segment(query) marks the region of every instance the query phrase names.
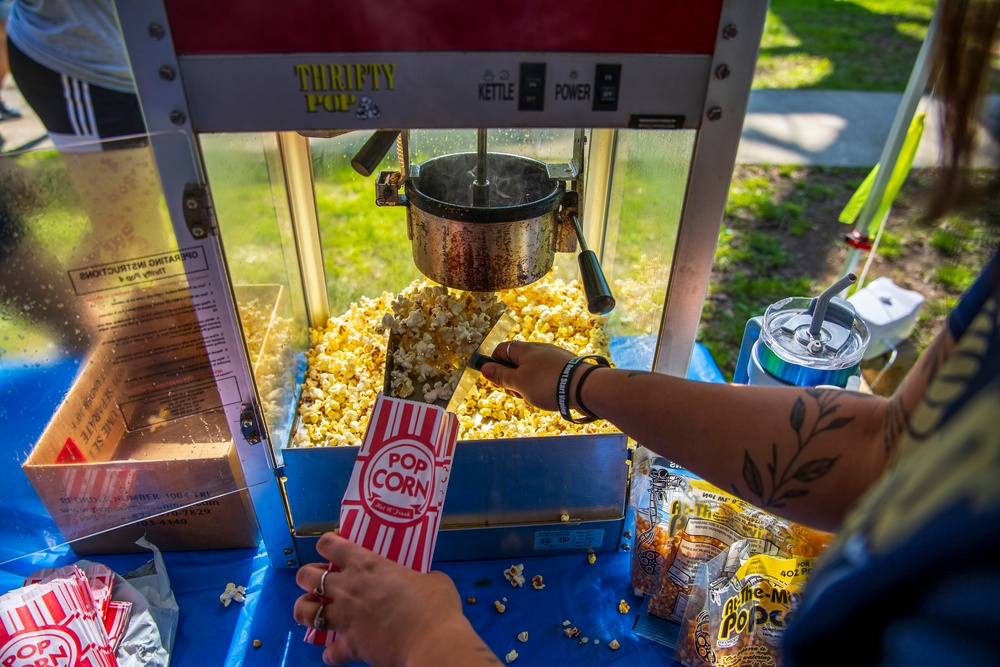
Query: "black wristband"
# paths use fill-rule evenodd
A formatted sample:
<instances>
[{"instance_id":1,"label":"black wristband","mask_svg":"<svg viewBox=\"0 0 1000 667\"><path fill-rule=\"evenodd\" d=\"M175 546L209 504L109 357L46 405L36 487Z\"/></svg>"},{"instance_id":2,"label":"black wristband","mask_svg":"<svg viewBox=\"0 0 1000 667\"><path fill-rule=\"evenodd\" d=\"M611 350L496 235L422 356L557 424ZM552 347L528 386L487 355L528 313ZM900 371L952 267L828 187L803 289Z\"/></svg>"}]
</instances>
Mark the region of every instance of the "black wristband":
<instances>
[{"instance_id":1,"label":"black wristband","mask_svg":"<svg viewBox=\"0 0 1000 667\"><path fill-rule=\"evenodd\" d=\"M599 355L589 355L582 357L576 357L567 362L560 374L557 384L557 404L560 414L564 419L573 423L589 423L599 418L589 413L583 413L587 416L580 418L576 418L570 413L568 392L574 375L578 372L582 364L592 360L596 362L595 368L599 366L609 367L610 363L607 359Z\"/></svg>"},{"instance_id":2,"label":"black wristband","mask_svg":"<svg viewBox=\"0 0 1000 667\"><path fill-rule=\"evenodd\" d=\"M582 387L586 378L594 371L604 366L600 364L588 364L588 366L582 373L575 391L575 396L578 410L593 420L600 418L586 407L582 400Z\"/></svg>"}]
</instances>

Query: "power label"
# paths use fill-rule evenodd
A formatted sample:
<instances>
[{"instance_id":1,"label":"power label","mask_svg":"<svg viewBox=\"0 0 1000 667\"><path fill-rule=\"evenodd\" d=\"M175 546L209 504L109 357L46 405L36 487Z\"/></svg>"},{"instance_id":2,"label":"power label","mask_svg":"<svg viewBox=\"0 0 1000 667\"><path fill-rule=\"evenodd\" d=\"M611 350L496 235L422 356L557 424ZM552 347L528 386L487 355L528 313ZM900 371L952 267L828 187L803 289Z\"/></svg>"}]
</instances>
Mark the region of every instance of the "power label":
<instances>
[{"instance_id":1,"label":"power label","mask_svg":"<svg viewBox=\"0 0 1000 667\"><path fill-rule=\"evenodd\" d=\"M561 530L539 531L535 532L534 545L534 550L549 550L599 548L603 544L605 529L591 529L589 530Z\"/></svg>"}]
</instances>

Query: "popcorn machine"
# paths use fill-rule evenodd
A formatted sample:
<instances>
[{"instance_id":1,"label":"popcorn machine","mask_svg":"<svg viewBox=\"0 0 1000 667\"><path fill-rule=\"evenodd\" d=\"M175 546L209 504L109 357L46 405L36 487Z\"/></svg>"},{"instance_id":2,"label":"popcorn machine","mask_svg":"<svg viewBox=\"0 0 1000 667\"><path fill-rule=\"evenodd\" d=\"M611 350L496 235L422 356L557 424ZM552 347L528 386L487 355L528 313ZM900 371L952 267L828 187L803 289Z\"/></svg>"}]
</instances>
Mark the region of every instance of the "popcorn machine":
<instances>
[{"instance_id":1,"label":"popcorn machine","mask_svg":"<svg viewBox=\"0 0 1000 667\"><path fill-rule=\"evenodd\" d=\"M330 423L363 430L365 397L379 391L386 340L377 325L395 295L425 277L458 290L497 293L520 310L520 335L580 348L603 342L617 365L682 376L689 362L729 186L766 10L765 0L630 0L613 8L592 0L542 9L537 3L356 2L204 3L188 0L116 2L170 222L187 276L198 275L190 329L200 331L219 409L237 452L242 483L274 565L289 568L314 558L314 542L334 526L358 446ZM445 559L541 555L627 548L626 512L630 449L625 436L604 427L572 434L520 414L509 420L511 432L488 428L479 403L458 445L435 556ZM446 184L457 178L461 195L448 194ZM324 374L329 370L349 371L345 381Z\"/></svg>"}]
</instances>

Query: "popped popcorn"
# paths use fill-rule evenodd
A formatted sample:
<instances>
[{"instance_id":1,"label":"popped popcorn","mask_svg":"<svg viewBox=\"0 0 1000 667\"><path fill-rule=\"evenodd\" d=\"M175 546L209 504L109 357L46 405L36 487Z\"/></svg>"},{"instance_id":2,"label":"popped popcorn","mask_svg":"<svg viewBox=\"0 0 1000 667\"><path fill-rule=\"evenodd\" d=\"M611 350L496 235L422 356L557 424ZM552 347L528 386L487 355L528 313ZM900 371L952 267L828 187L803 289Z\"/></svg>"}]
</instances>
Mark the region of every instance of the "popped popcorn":
<instances>
[{"instance_id":1,"label":"popped popcorn","mask_svg":"<svg viewBox=\"0 0 1000 667\"><path fill-rule=\"evenodd\" d=\"M620 648L620 644L617 639L612 639L612 640L608 645L609 649L616 650Z\"/></svg>"},{"instance_id":2,"label":"popped popcorn","mask_svg":"<svg viewBox=\"0 0 1000 667\"><path fill-rule=\"evenodd\" d=\"M289 425L292 416L288 410L293 400L294 375L296 363L296 348L293 342L293 322L291 318L280 317L273 313L274 303L267 307L257 298L238 302L240 320L261 402L261 410L270 428L279 432Z\"/></svg>"},{"instance_id":3,"label":"popped popcorn","mask_svg":"<svg viewBox=\"0 0 1000 667\"><path fill-rule=\"evenodd\" d=\"M245 586L237 586L232 581L226 585L224 592L220 596L220 601L226 608L234 600L238 602L244 602L246 589Z\"/></svg>"},{"instance_id":4,"label":"popped popcorn","mask_svg":"<svg viewBox=\"0 0 1000 667\"><path fill-rule=\"evenodd\" d=\"M580 629L576 627L568 628L563 630L565 635L570 638L574 638L578 637L581 633Z\"/></svg>"},{"instance_id":5,"label":"popped popcorn","mask_svg":"<svg viewBox=\"0 0 1000 667\"><path fill-rule=\"evenodd\" d=\"M499 613L503 613L506 611L506 607L503 603L498 600L494 602L494 606L497 612Z\"/></svg>"},{"instance_id":6,"label":"popped popcorn","mask_svg":"<svg viewBox=\"0 0 1000 667\"><path fill-rule=\"evenodd\" d=\"M596 561L596 554L592 553L588 554L587 559L589 564L594 564Z\"/></svg>"},{"instance_id":7,"label":"popped popcorn","mask_svg":"<svg viewBox=\"0 0 1000 667\"><path fill-rule=\"evenodd\" d=\"M510 652L505 655L505 661L509 664L518 658L518 654L517 651L512 649Z\"/></svg>"},{"instance_id":8,"label":"popped popcorn","mask_svg":"<svg viewBox=\"0 0 1000 667\"><path fill-rule=\"evenodd\" d=\"M522 642L527 642L528 640L528 633L527 631L523 631L517 635L517 639Z\"/></svg>"},{"instance_id":9,"label":"popped popcorn","mask_svg":"<svg viewBox=\"0 0 1000 667\"><path fill-rule=\"evenodd\" d=\"M377 329L380 334L388 331L399 336L399 346L393 351L389 394L394 396L406 398L419 389L424 403L450 399L467 362L493 324L497 322L506 307L494 293L463 292L425 281L412 283L391 302L392 314L385 314Z\"/></svg>"},{"instance_id":10,"label":"popped popcorn","mask_svg":"<svg viewBox=\"0 0 1000 667\"><path fill-rule=\"evenodd\" d=\"M525 581L525 578L522 573L523 571L523 564L519 564L517 565L512 565L511 567L504 571L504 575L507 579L515 587L521 587Z\"/></svg>"},{"instance_id":11,"label":"popped popcorn","mask_svg":"<svg viewBox=\"0 0 1000 667\"><path fill-rule=\"evenodd\" d=\"M535 575L532 579L532 584L535 589L538 590L545 588L542 575Z\"/></svg>"},{"instance_id":12,"label":"popped popcorn","mask_svg":"<svg viewBox=\"0 0 1000 667\"><path fill-rule=\"evenodd\" d=\"M619 603L618 608L619 613L624 614L628 614L630 607L626 600L622 599Z\"/></svg>"},{"instance_id":13,"label":"popped popcorn","mask_svg":"<svg viewBox=\"0 0 1000 667\"><path fill-rule=\"evenodd\" d=\"M298 414L299 424L292 438L291 447L360 445L372 405L383 384L387 343L386 331L418 324L423 319L432 322L451 313L456 319L464 307L460 291L454 299L448 289L426 281L416 281L396 296L386 292L375 298L365 297L352 304L343 315L329 320L323 328L311 330L306 372ZM555 277L555 270L541 280L524 287L497 293L516 322L509 337L516 340L557 343L581 355L594 354L609 355L610 336L604 326L607 317L589 314L582 285L576 280L567 282ZM458 410L460 439L468 440L617 432L616 428L604 420L583 424L568 423L556 412L541 411L497 389L480 377ZM434 342L421 336L409 364L423 380L401 379L399 392L422 392L442 399L455 387L442 378L435 378L429 371L435 353L453 359ZM420 290L429 290L439 311L412 311L401 320L392 314L394 300L411 299ZM487 295L468 295L470 313L479 309L474 322L468 321L463 333L483 325L495 306Z\"/></svg>"}]
</instances>

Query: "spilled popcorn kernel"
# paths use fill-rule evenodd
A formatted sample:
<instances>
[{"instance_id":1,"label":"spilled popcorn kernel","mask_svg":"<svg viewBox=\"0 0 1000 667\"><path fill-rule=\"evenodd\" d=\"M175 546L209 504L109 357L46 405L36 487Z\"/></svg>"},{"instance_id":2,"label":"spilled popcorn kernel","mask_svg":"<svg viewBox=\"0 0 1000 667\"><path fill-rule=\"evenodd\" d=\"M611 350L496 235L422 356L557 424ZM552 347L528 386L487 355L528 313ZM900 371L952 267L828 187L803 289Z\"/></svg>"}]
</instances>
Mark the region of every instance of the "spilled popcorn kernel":
<instances>
[{"instance_id":1,"label":"spilled popcorn kernel","mask_svg":"<svg viewBox=\"0 0 1000 667\"><path fill-rule=\"evenodd\" d=\"M495 601L494 606L497 612L499 613L503 613L506 611L506 607L503 603L499 601Z\"/></svg>"},{"instance_id":2,"label":"spilled popcorn kernel","mask_svg":"<svg viewBox=\"0 0 1000 667\"><path fill-rule=\"evenodd\" d=\"M616 650L620 648L620 645L617 639L613 639L608 645L609 649Z\"/></svg>"},{"instance_id":3,"label":"spilled popcorn kernel","mask_svg":"<svg viewBox=\"0 0 1000 667\"><path fill-rule=\"evenodd\" d=\"M571 625L571 621L567 620L566 620L561 624L565 627Z\"/></svg>"},{"instance_id":4,"label":"spilled popcorn kernel","mask_svg":"<svg viewBox=\"0 0 1000 667\"><path fill-rule=\"evenodd\" d=\"M629 603L623 599L618 603L618 609L619 613L624 614L628 613L630 609Z\"/></svg>"},{"instance_id":5,"label":"spilled popcorn kernel","mask_svg":"<svg viewBox=\"0 0 1000 667\"><path fill-rule=\"evenodd\" d=\"M253 647L255 648L259 648L262 644L261 640L257 639L254 639L252 643Z\"/></svg>"},{"instance_id":6,"label":"spilled popcorn kernel","mask_svg":"<svg viewBox=\"0 0 1000 667\"><path fill-rule=\"evenodd\" d=\"M565 513L562 513L560 517L560 521L563 522L569 522L570 518L569 514Z\"/></svg>"},{"instance_id":7,"label":"spilled popcorn kernel","mask_svg":"<svg viewBox=\"0 0 1000 667\"><path fill-rule=\"evenodd\" d=\"M471 596L467 598L467 603L470 604L475 604L476 602L476 598Z\"/></svg>"},{"instance_id":8,"label":"spilled popcorn kernel","mask_svg":"<svg viewBox=\"0 0 1000 667\"><path fill-rule=\"evenodd\" d=\"M510 664L511 663L518 658L518 653L513 648L510 652L505 655L505 659L506 663Z\"/></svg>"},{"instance_id":9,"label":"spilled popcorn kernel","mask_svg":"<svg viewBox=\"0 0 1000 667\"><path fill-rule=\"evenodd\" d=\"M588 643L589 639L589 638L585 636L580 638L578 643L582 645Z\"/></svg>"},{"instance_id":10,"label":"spilled popcorn kernel","mask_svg":"<svg viewBox=\"0 0 1000 667\"><path fill-rule=\"evenodd\" d=\"M523 631L517 635L517 639L522 642L527 642L528 640L528 633L527 631Z\"/></svg>"},{"instance_id":11,"label":"spilled popcorn kernel","mask_svg":"<svg viewBox=\"0 0 1000 667\"><path fill-rule=\"evenodd\" d=\"M504 571L504 575L509 582L515 587L519 587L523 585L525 581L525 578L522 573L523 571L523 564L516 565L512 565L511 567Z\"/></svg>"},{"instance_id":12,"label":"spilled popcorn kernel","mask_svg":"<svg viewBox=\"0 0 1000 667\"><path fill-rule=\"evenodd\" d=\"M545 588L542 575L535 575L532 579L532 584L535 589L538 590Z\"/></svg>"},{"instance_id":13,"label":"spilled popcorn kernel","mask_svg":"<svg viewBox=\"0 0 1000 667\"><path fill-rule=\"evenodd\" d=\"M224 592L220 596L220 601L224 606L228 607L231 601L244 602L246 589L245 586L237 586L231 582L226 585Z\"/></svg>"},{"instance_id":14,"label":"spilled popcorn kernel","mask_svg":"<svg viewBox=\"0 0 1000 667\"><path fill-rule=\"evenodd\" d=\"M590 564L594 564L596 561L596 554L592 553L590 553L587 558L589 563Z\"/></svg>"}]
</instances>

